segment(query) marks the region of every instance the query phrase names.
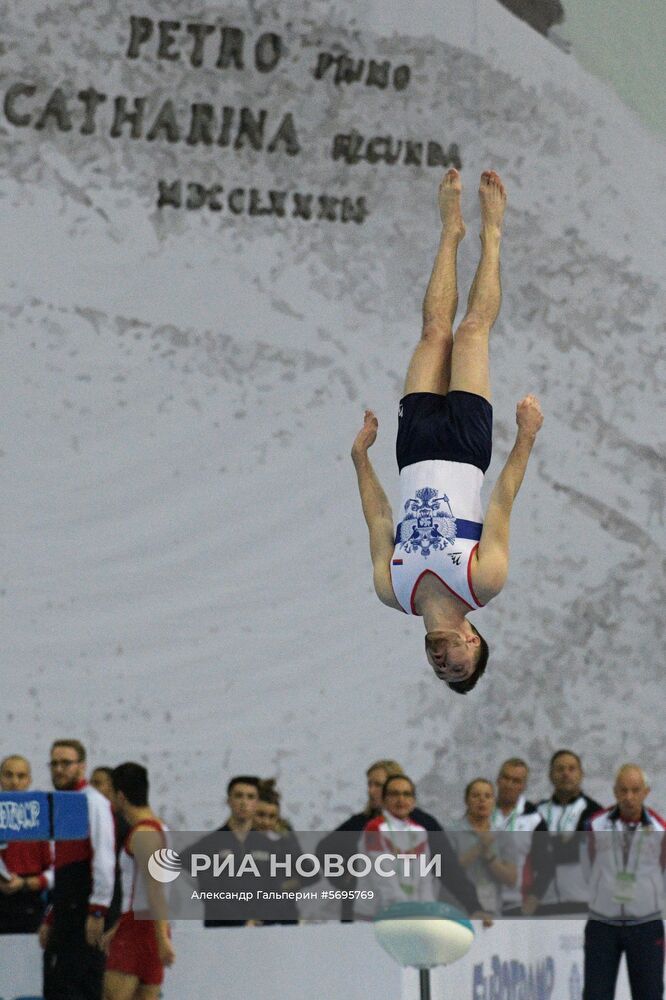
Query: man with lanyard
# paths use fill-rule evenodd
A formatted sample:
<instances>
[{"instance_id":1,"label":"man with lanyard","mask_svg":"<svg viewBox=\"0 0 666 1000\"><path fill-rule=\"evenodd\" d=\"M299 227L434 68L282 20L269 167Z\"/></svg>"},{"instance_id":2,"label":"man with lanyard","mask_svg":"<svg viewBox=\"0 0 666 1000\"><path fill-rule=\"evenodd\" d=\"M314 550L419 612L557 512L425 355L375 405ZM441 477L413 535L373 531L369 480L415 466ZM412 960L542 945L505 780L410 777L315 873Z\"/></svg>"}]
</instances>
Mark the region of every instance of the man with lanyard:
<instances>
[{"instance_id":1,"label":"man with lanyard","mask_svg":"<svg viewBox=\"0 0 666 1000\"><path fill-rule=\"evenodd\" d=\"M525 899L525 912L532 914L538 909L538 915L567 915L587 912L587 892L584 882L580 862L580 838L575 834L585 829L586 821L602 808L598 802L583 793L581 789L583 774L581 758L570 749L560 749L551 756L549 775L554 789L552 797L538 803L537 808L550 832L558 835L540 838L546 840L548 849L546 874L544 878L547 887L541 899L534 892Z\"/></svg>"},{"instance_id":2,"label":"man with lanyard","mask_svg":"<svg viewBox=\"0 0 666 1000\"><path fill-rule=\"evenodd\" d=\"M526 799L525 793L529 774L529 769L527 763L519 757L513 757L504 761L500 766L496 783L497 797L493 821L498 823L497 829L505 829L504 821L510 821L512 817L535 812L537 807Z\"/></svg>"},{"instance_id":3,"label":"man with lanyard","mask_svg":"<svg viewBox=\"0 0 666 1000\"><path fill-rule=\"evenodd\" d=\"M516 864L518 876L515 886L503 885L501 891L502 915L509 917L523 915L523 891L538 897L545 890L547 874L547 825L533 803L527 801L525 794L529 772L528 766L522 758L514 757L502 762L497 779L497 801L491 820L492 830L510 832L507 845ZM536 831L540 836L532 837Z\"/></svg>"},{"instance_id":4,"label":"man with lanyard","mask_svg":"<svg viewBox=\"0 0 666 1000\"><path fill-rule=\"evenodd\" d=\"M666 867L666 820L643 805L650 790L644 772L636 764L624 764L618 771L614 785L615 805L598 813L589 820L588 851L583 856L591 867L590 880L589 918L585 930L585 963L583 1000L613 1000L621 955L625 953L631 990L632 1000L662 1000L664 993L664 926L662 915L665 907L664 874Z\"/></svg>"},{"instance_id":5,"label":"man with lanyard","mask_svg":"<svg viewBox=\"0 0 666 1000\"><path fill-rule=\"evenodd\" d=\"M378 420L369 409L351 450L365 520L368 528L375 590L380 601L393 609L424 618L426 657L435 675L457 693L465 694L472 689L487 666L488 644L466 617L489 602L502 590L508 574L510 517L543 417L537 399L530 394L517 404L515 442L491 495L483 523L481 490L492 452L492 415L488 344L501 305L500 246L506 198L505 188L495 171L484 171L480 179L481 225L481 256L469 295L466 313L453 337L453 327L458 303L456 268L458 246L465 232L460 205L461 183L457 169L447 173L439 188L439 206L443 229L424 303L422 333L410 361L400 402L396 453L400 476L401 506L397 529L388 500L367 454L377 437Z\"/></svg>"}]
</instances>

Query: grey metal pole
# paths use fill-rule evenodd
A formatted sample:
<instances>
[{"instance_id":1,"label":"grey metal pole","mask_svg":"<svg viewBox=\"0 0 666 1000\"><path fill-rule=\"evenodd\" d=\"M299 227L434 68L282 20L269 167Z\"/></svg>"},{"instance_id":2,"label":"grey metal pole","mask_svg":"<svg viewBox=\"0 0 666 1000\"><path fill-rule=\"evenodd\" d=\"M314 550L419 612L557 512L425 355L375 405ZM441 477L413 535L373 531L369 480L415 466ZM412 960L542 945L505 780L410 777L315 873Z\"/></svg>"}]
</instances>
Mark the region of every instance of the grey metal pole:
<instances>
[{"instance_id":1,"label":"grey metal pole","mask_svg":"<svg viewBox=\"0 0 666 1000\"><path fill-rule=\"evenodd\" d=\"M430 981L430 969L419 969L420 979L420 1000L431 1000Z\"/></svg>"}]
</instances>

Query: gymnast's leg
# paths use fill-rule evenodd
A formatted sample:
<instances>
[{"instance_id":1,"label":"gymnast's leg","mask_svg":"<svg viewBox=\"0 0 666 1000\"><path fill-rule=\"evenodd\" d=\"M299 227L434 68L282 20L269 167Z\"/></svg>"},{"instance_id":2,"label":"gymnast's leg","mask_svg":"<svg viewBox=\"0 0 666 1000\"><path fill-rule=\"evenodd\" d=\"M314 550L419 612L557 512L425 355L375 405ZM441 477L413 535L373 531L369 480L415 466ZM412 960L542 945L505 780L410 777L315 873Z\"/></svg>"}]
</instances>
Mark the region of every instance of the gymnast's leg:
<instances>
[{"instance_id":1,"label":"gymnast's leg","mask_svg":"<svg viewBox=\"0 0 666 1000\"><path fill-rule=\"evenodd\" d=\"M423 305L423 321L421 338L413 353L407 372L403 395L418 392L429 392L444 395L448 392L451 369L451 355L453 340L453 327L458 301L456 265L458 246L465 233L460 206L461 182L457 169L450 169L440 184L438 200L443 228L438 249Z\"/></svg>"},{"instance_id":2,"label":"gymnast's leg","mask_svg":"<svg viewBox=\"0 0 666 1000\"><path fill-rule=\"evenodd\" d=\"M499 177L493 170L482 173L479 192L481 204L481 257L469 295L466 313L456 332L452 351L451 364L450 390L464 391L482 396L490 402L490 387L488 345L490 331L498 315L501 302L500 267L500 245L503 217L506 204L506 193Z\"/></svg>"}]
</instances>

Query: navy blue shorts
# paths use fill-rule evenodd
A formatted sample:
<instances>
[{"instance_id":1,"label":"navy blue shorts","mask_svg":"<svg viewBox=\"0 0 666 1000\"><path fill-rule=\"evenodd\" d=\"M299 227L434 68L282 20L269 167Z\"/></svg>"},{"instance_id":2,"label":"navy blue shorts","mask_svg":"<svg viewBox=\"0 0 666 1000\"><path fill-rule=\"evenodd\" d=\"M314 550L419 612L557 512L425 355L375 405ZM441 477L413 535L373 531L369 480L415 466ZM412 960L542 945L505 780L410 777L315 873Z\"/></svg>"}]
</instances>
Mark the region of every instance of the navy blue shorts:
<instances>
[{"instance_id":1,"label":"navy blue shorts","mask_svg":"<svg viewBox=\"0 0 666 1000\"><path fill-rule=\"evenodd\" d=\"M453 390L446 395L424 392L410 393L401 400L400 404L396 451L396 455L399 469L417 462L431 460L444 460L475 465L485 474L490 464L492 451L492 406L484 397L464 391Z\"/></svg>"}]
</instances>

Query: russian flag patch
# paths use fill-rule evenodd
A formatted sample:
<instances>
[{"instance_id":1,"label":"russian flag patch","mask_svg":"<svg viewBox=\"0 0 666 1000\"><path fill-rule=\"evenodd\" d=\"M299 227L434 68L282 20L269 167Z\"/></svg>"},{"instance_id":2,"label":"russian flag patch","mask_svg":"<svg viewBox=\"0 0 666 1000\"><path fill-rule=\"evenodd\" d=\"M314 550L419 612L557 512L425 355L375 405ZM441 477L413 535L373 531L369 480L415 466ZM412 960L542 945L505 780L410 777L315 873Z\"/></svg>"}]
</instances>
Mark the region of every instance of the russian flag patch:
<instances>
[{"instance_id":1,"label":"russian flag patch","mask_svg":"<svg viewBox=\"0 0 666 1000\"><path fill-rule=\"evenodd\" d=\"M392 561L392 565L397 566L403 565L403 560L401 559L393 559Z\"/></svg>"}]
</instances>

